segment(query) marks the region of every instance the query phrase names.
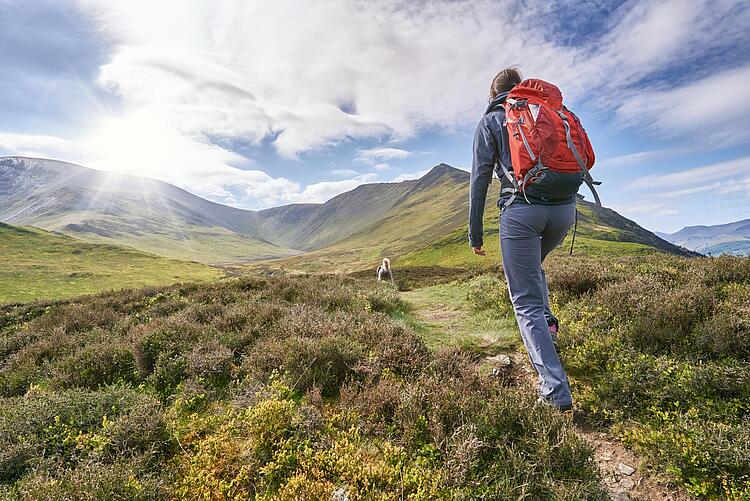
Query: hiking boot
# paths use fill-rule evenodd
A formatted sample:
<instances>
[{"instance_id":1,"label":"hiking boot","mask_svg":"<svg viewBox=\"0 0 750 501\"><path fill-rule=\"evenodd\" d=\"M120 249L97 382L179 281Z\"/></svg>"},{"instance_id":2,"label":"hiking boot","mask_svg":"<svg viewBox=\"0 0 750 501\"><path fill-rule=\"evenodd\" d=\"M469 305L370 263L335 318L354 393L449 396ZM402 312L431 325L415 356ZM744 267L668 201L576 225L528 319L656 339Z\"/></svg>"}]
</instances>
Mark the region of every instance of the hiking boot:
<instances>
[{"instance_id":1,"label":"hiking boot","mask_svg":"<svg viewBox=\"0 0 750 501\"><path fill-rule=\"evenodd\" d=\"M567 417L572 418L573 414L573 404L559 405L548 399L541 396L538 396L537 403L541 405L546 405L554 408L562 413Z\"/></svg>"}]
</instances>

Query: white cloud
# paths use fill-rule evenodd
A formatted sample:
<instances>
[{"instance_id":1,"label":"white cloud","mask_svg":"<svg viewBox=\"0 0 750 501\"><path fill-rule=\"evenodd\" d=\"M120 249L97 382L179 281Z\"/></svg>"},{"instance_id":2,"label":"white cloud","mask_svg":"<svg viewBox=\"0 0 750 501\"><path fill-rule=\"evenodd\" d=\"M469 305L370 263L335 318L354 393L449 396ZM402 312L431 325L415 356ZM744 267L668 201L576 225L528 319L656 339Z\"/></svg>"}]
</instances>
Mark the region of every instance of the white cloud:
<instances>
[{"instance_id":1,"label":"white cloud","mask_svg":"<svg viewBox=\"0 0 750 501\"><path fill-rule=\"evenodd\" d=\"M254 167L246 158L207 142L199 142L178 133L150 114L142 112L123 118L106 118L98 125L95 133L74 142L51 136L32 136L0 134L0 148L7 149L9 154L20 154L30 156L43 156L24 148L38 148L46 152L56 149L55 158L78 163L91 168L157 179L173 184L208 199L240 207L257 209L290 203L308 203L323 202L336 195L377 179L377 174L371 173L360 175L351 170L341 170L338 174L354 176L344 180L319 182L303 187L298 183L282 177L274 177Z\"/></svg>"},{"instance_id":2,"label":"white cloud","mask_svg":"<svg viewBox=\"0 0 750 501\"><path fill-rule=\"evenodd\" d=\"M0 133L0 151L4 151L13 155L36 157L45 156L55 157L72 152L72 144L65 139L53 136L6 133Z\"/></svg>"},{"instance_id":3,"label":"white cloud","mask_svg":"<svg viewBox=\"0 0 750 501\"><path fill-rule=\"evenodd\" d=\"M295 196L297 202L315 202L319 203L324 202L335 196L353 189L360 185L372 182L377 179L377 175L373 174L365 174L352 179L337 181L329 181L321 182L309 185L300 193Z\"/></svg>"},{"instance_id":4,"label":"white cloud","mask_svg":"<svg viewBox=\"0 0 750 501\"><path fill-rule=\"evenodd\" d=\"M357 159L369 162L375 162L380 160L403 159L411 156L411 152L397 148L383 147L379 148L363 149L358 151Z\"/></svg>"},{"instance_id":5,"label":"white cloud","mask_svg":"<svg viewBox=\"0 0 750 501\"><path fill-rule=\"evenodd\" d=\"M339 176L349 177L354 176L358 174L358 172L351 169L335 169L330 172L334 175Z\"/></svg>"},{"instance_id":6,"label":"white cloud","mask_svg":"<svg viewBox=\"0 0 750 501\"><path fill-rule=\"evenodd\" d=\"M623 122L663 136L690 136L693 143L716 148L750 141L750 130L747 126L747 117L750 111L750 65L729 69L682 86L662 91L657 91L646 89L629 97L617 110L617 115Z\"/></svg>"},{"instance_id":7,"label":"white cloud","mask_svg":"<svg viewBox=\"0 0 750 501\"><path fill-rule=\"evenodd\" d=\"M683 212L672 203L664 201L658 201L650 200L648 201L642 201L620 206L613 207L616 211L626 216L633 217L642 216L646 215L651 216L665 217L678 215Z\"/></svg>"},{"instance_id":8,"label":"white cloud","mask_svg":"<svg viewBox=\"0 0 750 501\"><path fill-rule=\"evenodd\" d=\"M750 132L741 119L749 112L748 67L731 68L712 76L706 76L718 56L745 39L750 13L750 3L727 0L672 0L665 2L626 2L612 14L603 34L574 47L559 38L559 26L540 21L543 13L558 18L555 8L577 9L572 13L582 17L590 6L568 1L561 7L546 1L439 0L424 2L326 0L322 2L227 0L192 0L188 8L182 0L76 0L114 49L97 82L122 97L123 115L102 120L100 127L81 138L71 138L79 158L99 167L164 179L215 199L253 207L319 198L364 181L361 176L303 187L291 180L267 174L242 157L210 142L205 138L238 140L256 144L268 140L285 157L365 138L385 142L412 137L425 130L455 130L475 121L482 110L490 78L502 67L520 63L525 74L553 81L563 89L567 102L616 112L622 123L660 134L672 133L698 139L715 134L727 144L748 140ZM357 157L377 171L387 171L388 161L409 158L412 153L400 148L383 147L360 151ZM658 82L657 75L696 67L693 83ZM68 147L49 143L38 147L39 153Z\"/></svg>"},{"instance_id":9,"label":"white cloud","mask_svg":"<svg viewBox=\"0 0 750 501\"><path fill-rule=\"evenodd\" d=\"M723 179L729 180L738 176L750 174L750 156L740 157L740 158L720 163L688 169L666 174L654 174L641 177L629 183L627 188L652 189L672 189L695 184L707 184L712 181Z\"/></svg>"},{"instance_id":10,"label":"white cloud","mask_svg":"<svg viewBox=\"0 0 750 501\"><path fill-rule=\"evenodd\" d=\"M750 199L750 155L733 160L665 174L655 174L641 177L626 185L626 189L637 194L631 202L615 209L627 216L673 216L683 213L681 206L688 200L692 200L705 206L707 200L720 195L725 198L730 197L737 199Z\"/></svg>"},{"instance_id":11,"label":"white cloud","mask_svg":"<svg viewBox=\"0 0 750 501\"><path fill-rule=\"evenodd\" d=\"M228 0L217 5L213 0L194 0L187 9L181 0L78 0L115 48L111 61L101 68L100 85L119 93L130 107L150 109L168 117L179 131L194 138L206 134L258 141L269 136L280 153L292 157L300 152L322 148L343 140L367 137L408 138L424 127L449 127L474 121L481 110L491 76L501 67L525 60L528 71L565 83L576 82L575 52L547 41L543 36L527 37L518 25L532 21L517 18L514 12L524 10L490 1L440 1L420 5L396 1L354 2L339 0L320 2Z\"/></svg>"},{"instance_id":12,"label":"white cloud","mask_svg":"<svg viewBox=\"0 0 750 501\"><path fill-rule=\"evenodd\" d=\"M655 160L682 152L680 150L672 149L660 149L656 150L641 151L614 157L604 158L600 160L597 160L597 167L618 167L642 163Z\"/></svg>"}]
</instances>

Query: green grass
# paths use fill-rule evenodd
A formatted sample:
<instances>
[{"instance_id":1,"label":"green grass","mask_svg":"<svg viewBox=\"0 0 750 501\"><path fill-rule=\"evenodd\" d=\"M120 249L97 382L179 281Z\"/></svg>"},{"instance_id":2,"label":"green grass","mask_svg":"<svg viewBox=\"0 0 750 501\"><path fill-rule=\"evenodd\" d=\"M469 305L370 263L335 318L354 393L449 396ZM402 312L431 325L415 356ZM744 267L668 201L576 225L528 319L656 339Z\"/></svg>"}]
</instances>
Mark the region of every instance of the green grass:
<instances>
[{"instance_id":1,"label":"green grass","mask_svg":"<svg viewBox=\"0 0 750 501\"><path fill-rule=\"evenodd\" d=\"M403 319L416 329L430 349L435 350L447 347L459 347L479 354L491 356L503 351L518 349L520 340L515 320L511 317L498 315L492 311L476 309L469 299L470 286L468 282L453 282L403 292L401 296L413 308Z\"/></svg>"},{"instance_id":2,"label":"green grass","mask_svg":"<svg viewBox=\"0 0 750 501\"><path fill-rule=\"evenodd\" d=\"M224 271L196 263L173 260L127 248L110 245L85 243L69 237L33 228L21 228L0 224L0 303L63 298L109 290L152 285L161 285L179 282L216 280L224 276Z\"/></svg>"},{"instance_id":3,"label":"green grass","mask_svg":"<svg viewBox=\"0 0 750 501\"><path fill-rule=\"evenodd\" d=\"M465 230L459 230L443 237L428 246L403 255L394 260L394 264L399 267L439 266L469 268L488 268L494 266L500 258L499 243L499 234L497 228L497 222L486 221L485 225L484 248L488 255L484 257L473 254L469 246ZM573 251L574 255L603 256L618 256L647 255L659 252L657 249L640 243L603 240L587 237L585 233L576 235ZM569 252L572 234L569 234L562 243L560 247L553 251L553 255L565 255Z\"/></svg>"}]
</instances>

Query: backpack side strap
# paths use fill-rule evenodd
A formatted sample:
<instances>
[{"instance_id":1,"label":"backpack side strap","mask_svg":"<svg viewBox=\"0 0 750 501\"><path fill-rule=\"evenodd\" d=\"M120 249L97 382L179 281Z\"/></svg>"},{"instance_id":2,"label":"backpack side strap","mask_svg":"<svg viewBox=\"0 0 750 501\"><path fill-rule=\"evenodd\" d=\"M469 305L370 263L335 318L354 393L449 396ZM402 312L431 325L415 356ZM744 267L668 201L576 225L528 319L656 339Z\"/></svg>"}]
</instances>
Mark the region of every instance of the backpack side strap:
<instances>
[{"instance_id":1,"label":"backpack side strap","mask_svg":"<svg viewBox=\"0 0 750 501\"><path fill-rule=\"evenodd\" d=\"M512 183L512 188L508 187L501 189L501 194L511 193L511 197L502 205L504 209L508 207L517 197L520 190L519 184L515 177L511 173L505 166L502 162L498 160L497 163L501 169L504 176Z\"/></svg>"},{"instance_id":2,"label":"backpack side strap","mask_svg":"<svg viewBox=\"0 0 750 501\"><path fill-rule=\"evenodd\" d=\"M602 205L599 197L594 187L596 185L602 184L600 182L594 181L580 155L572 139L570 128L567 117L563 112L558 110L557 112L563 121L566 136L567 144L576 159L583 174L583 179L593 194L596 204L601 207Z\"/></svg>"}]
</instances>

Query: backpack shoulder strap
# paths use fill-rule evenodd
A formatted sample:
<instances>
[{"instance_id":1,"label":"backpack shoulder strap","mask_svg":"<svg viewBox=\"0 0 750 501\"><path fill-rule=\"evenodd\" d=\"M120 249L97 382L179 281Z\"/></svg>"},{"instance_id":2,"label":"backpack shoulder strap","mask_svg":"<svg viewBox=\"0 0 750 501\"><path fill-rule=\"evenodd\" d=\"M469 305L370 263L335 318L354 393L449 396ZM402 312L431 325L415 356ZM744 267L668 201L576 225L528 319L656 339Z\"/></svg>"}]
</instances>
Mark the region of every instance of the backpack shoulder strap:
<instances>
[{"instance_id":1,"label":"backpack shoulder strap","mask_svg":"<svg viewBox=\"0 0 750 501\"><path fill-rule=\"evenodd\" d=\"M596 185L602 184L600 182L594 181L591 175L581 157L572 139L568 118L562 110L558 110L557 113L562 119L565 130L567 145L572 152L583 174L583 179L593 194L596 203L600 208L602 205L599 197L594 187Z\"/></svg>"}]
</instances>

